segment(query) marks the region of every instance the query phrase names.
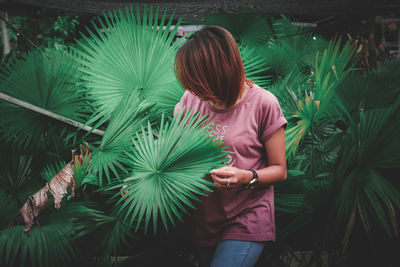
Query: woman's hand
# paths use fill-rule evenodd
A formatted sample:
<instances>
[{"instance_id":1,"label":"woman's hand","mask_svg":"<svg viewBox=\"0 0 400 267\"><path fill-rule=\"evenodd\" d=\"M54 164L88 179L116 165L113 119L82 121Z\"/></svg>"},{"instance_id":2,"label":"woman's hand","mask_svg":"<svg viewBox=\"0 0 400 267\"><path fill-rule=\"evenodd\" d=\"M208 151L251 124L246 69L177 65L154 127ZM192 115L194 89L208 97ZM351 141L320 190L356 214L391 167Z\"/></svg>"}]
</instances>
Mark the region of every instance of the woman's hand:
<instances>
[{"instance_id":1,"label":"woman's hand","mask_svg":"<svg viewBox=\"0 0 400 267\"><path fill-rule=\"evenodd\" d=\"M210 171L211 176L215 185L219 188L231 188L244 184L248 184L251 180L253 176L252 172L247 170L240 169L235 167L226 166L221 168Z\"/></svg>"}]
</instances>

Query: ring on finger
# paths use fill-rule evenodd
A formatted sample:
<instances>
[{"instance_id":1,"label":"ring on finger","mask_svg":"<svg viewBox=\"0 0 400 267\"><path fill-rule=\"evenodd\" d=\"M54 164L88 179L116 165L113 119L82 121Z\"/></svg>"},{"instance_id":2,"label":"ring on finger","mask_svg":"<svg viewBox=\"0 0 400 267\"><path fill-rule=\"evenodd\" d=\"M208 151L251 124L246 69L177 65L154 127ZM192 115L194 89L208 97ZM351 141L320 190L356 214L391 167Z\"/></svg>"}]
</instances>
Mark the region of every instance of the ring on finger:
<instances>
[{"instance_id":1,"label":"ring on finger","mask_svg":"<svg viewBox=\"0 0 400 267\"><path fill-rule=\"evenodd\" d=\"M227 186L230 186L230 178L228 178L227 181Z\"/></svg>"}]
</instances>

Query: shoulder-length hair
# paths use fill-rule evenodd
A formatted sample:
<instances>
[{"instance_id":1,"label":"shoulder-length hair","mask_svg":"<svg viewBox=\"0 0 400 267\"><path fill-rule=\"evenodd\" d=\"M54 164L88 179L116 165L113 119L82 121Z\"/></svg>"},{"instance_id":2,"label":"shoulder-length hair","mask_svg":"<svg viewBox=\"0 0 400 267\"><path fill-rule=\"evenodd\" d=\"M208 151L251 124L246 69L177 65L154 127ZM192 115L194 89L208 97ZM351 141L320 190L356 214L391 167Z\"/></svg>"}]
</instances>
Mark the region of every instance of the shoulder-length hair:
<instances>
[{"instance_id":1,"label":"shoulder-length hair","mask_svg":"<svg viewBox=\"0 0 400 267\"><path fill-rule=\"evenodd\" d=\"M238 47L234 38L229 32L223 28L216 26L207 26L192 35L186 43L179 49L175 58L175 69L177 78L183 87L202 99L224 104L228 107L233 105L237 101L243 90L245 80L248 84L253 83L246 78L243 64Z\"/></svg>"}]
</instances>

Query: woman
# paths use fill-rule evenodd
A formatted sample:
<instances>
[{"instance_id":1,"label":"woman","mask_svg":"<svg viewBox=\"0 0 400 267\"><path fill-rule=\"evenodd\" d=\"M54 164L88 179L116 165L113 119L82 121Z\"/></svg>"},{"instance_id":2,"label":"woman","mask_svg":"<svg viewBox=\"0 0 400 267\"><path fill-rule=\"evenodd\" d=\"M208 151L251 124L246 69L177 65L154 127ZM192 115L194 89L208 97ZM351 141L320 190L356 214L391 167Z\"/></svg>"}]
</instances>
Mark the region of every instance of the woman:
<instances>
[{"instance_id":1,"label":"woman","mask_svg":"<svg viewBox=\"0 0 400 267\"><path fill-rule=\"evenodd\" d=\"M228 147L229 157L228 165L211 171L211 178L218 189L203 199L200 206L192 216L194 227L193 234L197 246L201 266L253 266L262 252L265 241L275 241L274 199L272 184L284 181L286 177L286 167L284 129L287 124L276 97L269 92L261 88L245 77L244 68L236 42L230 33L221 27L208 26L195 33L178 51L175 61L177 78L186 90L181 100L175 107L175 113L185 106L201 113L203 115L208 114L215 123L213 134L217 140L223 140Z\"/></svg>"}]
</instances>

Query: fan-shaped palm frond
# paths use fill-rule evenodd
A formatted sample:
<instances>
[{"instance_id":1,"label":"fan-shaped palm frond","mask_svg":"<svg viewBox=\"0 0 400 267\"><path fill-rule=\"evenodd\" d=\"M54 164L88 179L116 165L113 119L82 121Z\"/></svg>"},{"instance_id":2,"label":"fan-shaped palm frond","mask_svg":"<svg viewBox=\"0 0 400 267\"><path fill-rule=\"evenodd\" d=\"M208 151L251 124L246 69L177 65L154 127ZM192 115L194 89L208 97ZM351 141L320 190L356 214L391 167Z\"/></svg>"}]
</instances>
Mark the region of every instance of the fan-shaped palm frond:
<instances>
[{"instance_id":1,"label":"fan-shaped palm frond","mask_svg":"<svg viewBox=\"0 0 400 267\"><path fill-rule=\"evenodd\" d=\"M395 207L400 208L400 193L390 184L386 178L376 171L372 169L356 169L347 176L342 188L339 193L335 205L337 209L336 225L343 225L339 222L345 222L346 224L353 223L350 227L350 232L354 224L351 220L353 213L360 219L366 232L370 234L372 230L372 225L375 223L384 229L388 235L398 232L398 227L396 223Z\"/></svg>"},{"instance_id":2,"label":"fan-shaped palm frond","mask_svg":"<svg viewBox=\"0 0 400 267\"><path fill-rule=\"evenodd\" d=\"M30 195L37 191L45 183L37 178L38 173L33 164L33 156L20 154L20 152L15 149L11 149L5 146L2 146L0 156L0 187L6 191L8 195L13 197L20 205L25 202L29 195Z\"/></svg>"},{"instance_id":3,"label":"fan-shaped palm frond","mask_svg":"<svg viewBox=\"0 0 400 267\"><path fill-rule=\"evenodd\" d=\"M83 40L79 41L82 69L85 74L84 79L91 95L99 107L99 112L105 116L112 113L122 100L133 91L137 92L141 98L145 99L151 103L156 103L159 107L172 113L174 107L179 101L184 91L175 77L174 66L174 61L177 48L172 42L180 22L180 19L170 33L173 17L172 15L166 24L166 12L162 15L160 24L158 26L158 7L154 15L152 6L149 12L145 9L141 17L138 7L136 15L131 5L124 10L120 9L110 12L102 19L98 17L98 22L93 24L95 32L91 32L89 37L83 35Z\"/></svg>"},{"instance_id":4,"label":"fan-shaped palm frond","mask_svg":"<svg viewBox=\"0 0 400 267\"><path fill-rule=\"evenodd\" d=\"M357 112L361 108L367 111L371 109L387 107L395 103L398 98L400 91L400 63L392 63L383 66L377 70L370 71L364 74L354 73L350 73L340 84L337 89L338 94L348 110L352 113Z\"/></svg>"},{"instance_id":5,"label":"fan-shaped palm frond","mask_svg":"<svg viewBox=\"0 0 400 267\"><path fill-rule=\"evenodd\" d=\"M328 44L324 39L319 37L308 29L297 25L296 21L285 16L282 17L273 21L273 34L264 45L259 47L259 52L261 56L263 56L266 65L271 67L271 70L275 76L283 78L294 71L301 72L308 72L314 61L316 53L326 48Z\"/></svg>"},{"instance_id":6,"label":"fan-shaped palm frond","mask_svg":"<svg viewBox=\"0 0 400 267\"><path fill-rule=\"evenodd\" d=\"M400 164L400 142L398 137L400 133L400 116L398 111L394 108L387 108L385 109L376 109L365 112L361 111L359 122L353 122L348 129L344 140L336 169L332 176L337 186L339 194L336 206L337 208L337 219L349 223L353 213L357 214L361 220L368 234L371 230L371 224L375 221L389 233L398 231L396 224L391 225L387 222L396 222L394 207L400 208L400 194L386 179L379 171L381 168L397 168Z\"/></svg>"},{"instance_id":7,"label":"fan-shaped palm frond","mask_svg":"<svg viewBox=\"0 0 400 267\"><path fill-rule=\"evenodd\" d=\"M96 203L88 201L80 202L73 202L65 201L62 206L62 208L58 211L56 211L62 215L57 215L57 218L52 219L50 223L54 223L58 220L68 220L77 231L74 236L74 247L79 250L81 255L89 262L94 262L97 266L103 263L101 266L111 266L111 257L118 255L120 246L123 245L130 246L129 241L134 240L135 238L130 230L128 225L123 222L121 218L107 214L106 212L100 209Z\"/></svg>"},{"instance_id":8,"label":"fan-shaped palm frond","mask_svg":"<svg viewBox=\"0 0 400 267\"><path fill-rule=\"evenodd\" d=\"M263 57L265 63L264 64L269 67L270 72L272 73L274 78L283 78L290 73L294 71L301 72L299 64L301 63L301 52L298 51L286 44L284 40L280 41L274 41L259 47L258 50L259 55Z\"/></svg>"},{"instance_id":9,"label":"fan-shaped palm frond","mask_svg":"<svg viewBox=\"0 0 400 267\"><path fill-rule=\"evenodd\" d=\"M157 137L155 140L153 129L149 126L141 135L137 134L137 139L133 140L134 148L128 155L130 159L129 165L132 169L132 175L119 184L110 188L118 188L125 184L126 197L120 199L115 209L117 213L121 213L130 225L136 223L136 230L144 220L146 232L151 219L156 232L158 220L160 216L165 228L168 229L168 221L175 225L175 218L181 219L181 212L187 212L187 207L194 208L191 200L200 200L196 195L205 195L205 191L211 191L208 187L214 185L204 178L211 169L216 167L226 160L224 156L228 153L222 151L220 144L213 142L214 138L208 136L211 124L204 125L205 116L200 118L198 114L189 113L183 117L183 110L172 123L167 123L163 116Z\"/></svg>"},{"instance_id":10,"label":"fan-shaped palm frond","mask_svg":"<svg viewBox=\"0 0 400 267\"><path fill-rule=\"evenodd\" d=\"M254 47L265 42L269 34L271 34L271 30L266 18L260 14L215 14L213 15L209 15L205 18L203 23L206 25L213 25L220 26L228 30L234 37L239 43Z\"/></svg>"},{"instance_id":11,"label":"fan-shaped palm frond","mask_svg":"<svg viewBox=\"0 0 400 267\"><path fill-rule=\"evenodd\" d=\"M112 114L100 144L98 147L91 146L94 152L90 163L89 172L90 172L98 177L98 185L103 186L103 173L109 183L111 179L111 172L116 178L127 174L126 168L123 165L127 158L126 157L125 151L128 150L131 144L131 138L134 137L136 132L142 129L141 127L147 124L154 116L152 108L155 104L150 104L146 101L142 101L139 97L139 93L129 92L126 98L122 99L121 102Z\"/></svg>"},{"instance_id":12,"label":"fan-shaped palm frond","mask_svg":"<svg viewBox=\"0 0 400 267\"><path fill-rule=\"evenodd\" d=\"M239 45L239 50L242 58L245 71L246 77L254 82L261 87L265 88L269 84L270 76L266 75L266 72L269 68L265 66L263 58L258 55L254 49L243 45Z\"/></svg>"},{"instance_id":13,"label":"fan-shaped palm frond","mask_svg":"<svg viewBox=\"0 0 400 267\"><path fill-rule=\"evenodd\" d=\"M29 236L24 231L24 226L16 226L5 229L0 232L0 252L2 264L9 266L69 266L72 258L76 258L76 253L71 242L71 227L66 223L58 223L54 224L42 226L42 231L35 227Z\"/></svg>"},{"instance_id":14,"label":"fan-shaped palm frond","mask_svg":"<svg viewBox=\"0 0 400 267\"><path fill-rule=\"evenodd\" d=\"M24 230L24 226L19 225L4 229L0 233L0 263L9 266L69 266L77 261L78 253L72 242L81 229L73 224L70 216L59 210L46 215L41 218L41 229L34 227L28 236Z\"/></svg>"},{"instance_id":15,"label":"fan-shaped palm frond","mask_svg":"<svg viewBox=\"0 0 400 267\"><path fill-rule=\"evenodd\" d=\"M0 76L0 92L29 103L33 105L50 111L76 121L85 122L88 111L88 105L82 88L79 84L80 75L76 67L75 57L69 52L61 50L50 49L45 51L37 49L26 53L21 59L13 60L10 64L5 66L4 72ZM52 134L56 134L60 135L64 129L62 126L54 127L47 117L37 113L9 103L2 101L0 103L0 112L2 116L0 131L1 136L6 140L15 142L19 145L25 147L42 147Z\"/></svg>"},{"instance_id":16,"label":"fan-shaped palm frond","mask_svg":"<svg viewBox=\"0 0 400 267\"><path fill-rule=\"evenodd\" d=\"M2 216L0 216L0 231L6 228L10 225L12 221L18 213L17 202L11 197L13 196L8 195L4 189L0 189L0 214L2 214Z\"/></svg>"}]
</instances>

